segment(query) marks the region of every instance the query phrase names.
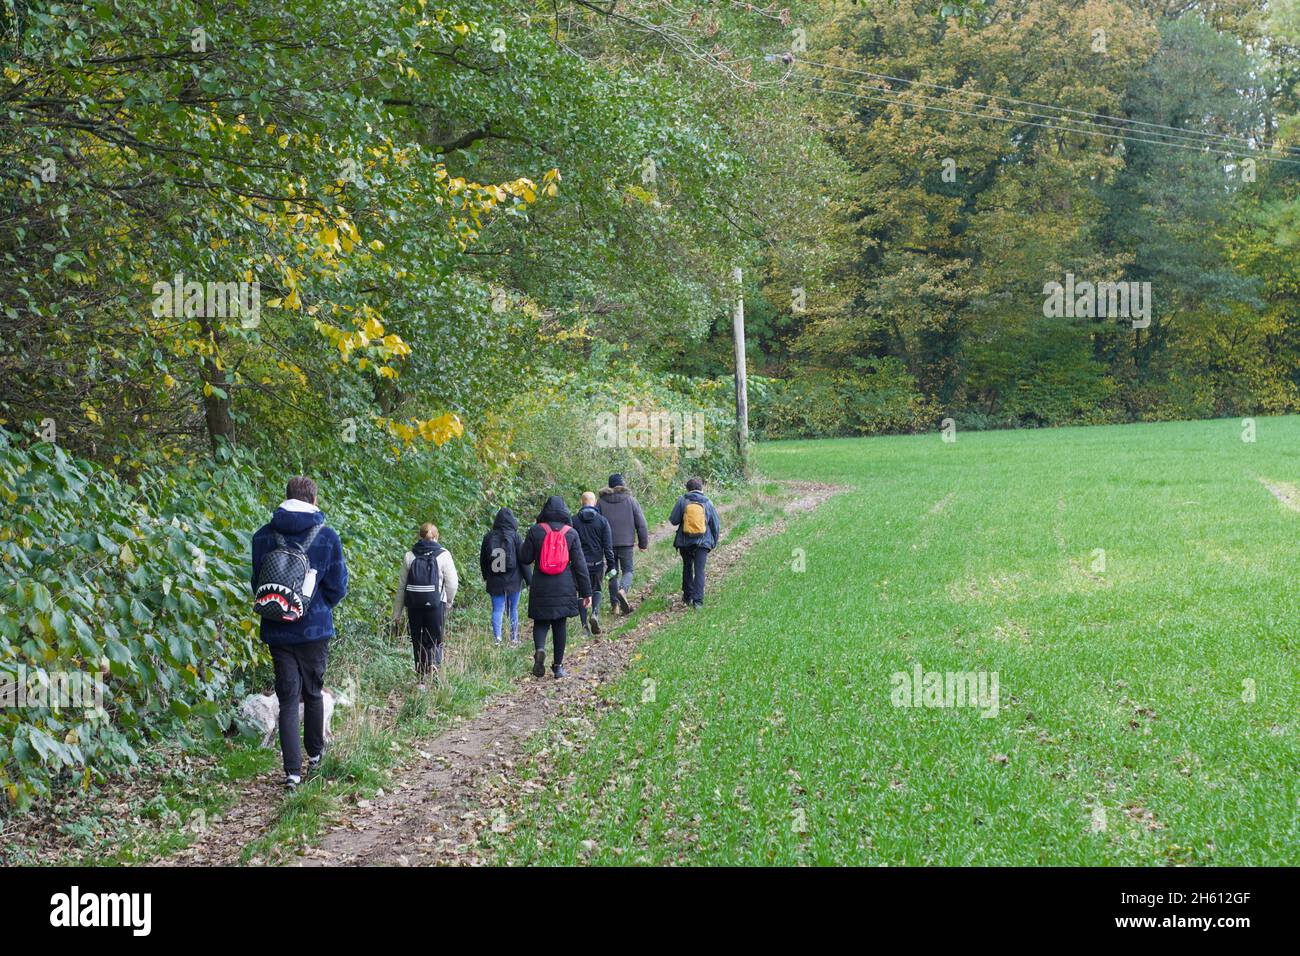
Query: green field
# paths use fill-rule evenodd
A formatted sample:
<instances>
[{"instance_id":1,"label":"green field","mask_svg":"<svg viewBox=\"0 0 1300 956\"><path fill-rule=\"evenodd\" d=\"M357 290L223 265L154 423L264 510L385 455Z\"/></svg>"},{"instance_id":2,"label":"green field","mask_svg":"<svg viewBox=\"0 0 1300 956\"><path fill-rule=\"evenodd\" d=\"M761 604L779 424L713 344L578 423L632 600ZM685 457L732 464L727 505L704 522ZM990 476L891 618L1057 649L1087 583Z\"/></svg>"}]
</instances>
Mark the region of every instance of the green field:
<instances>
[{"instance_id":1,"label":"green field","mask_svg":"<svg viewBox=\"0 0 1300 956\"><path fill-rule=\"evenodd\" d=\"M1240 420L965 434L947 445L936 435L768 444L757 450L757 466L769 478L832 481L850 489L755 548L699 614L685 615L646 642L587 746L562 749L557 727L548 742L558 766L509 834L489 834L503 861L548 863L833 864L1293 864L1300 861L1296 582L1299 518L1260 482L1300 483L1300 418L1259 419L1257 442L1243 443ZM998 673L998 713L986 718L978 708L893 705L894 673L923 671Z\"/></svg>"}]
</instances>

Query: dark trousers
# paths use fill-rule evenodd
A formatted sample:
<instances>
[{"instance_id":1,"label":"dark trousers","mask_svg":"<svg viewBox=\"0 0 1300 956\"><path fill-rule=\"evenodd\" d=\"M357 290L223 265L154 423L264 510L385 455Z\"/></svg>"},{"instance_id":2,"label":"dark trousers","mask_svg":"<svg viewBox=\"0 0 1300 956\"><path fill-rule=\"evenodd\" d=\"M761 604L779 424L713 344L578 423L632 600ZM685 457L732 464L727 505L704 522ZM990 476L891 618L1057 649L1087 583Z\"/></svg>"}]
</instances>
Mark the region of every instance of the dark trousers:
<instances>
[{"instance_id":1,"label":"dark trousers","mask_svg":"<svg viewBox=\"0 0 1300 956\"><path fill-rule=\"evenodd\" d=\"M703 604L705 584L705 569L710 549L697 546L689 546L679 549L683 565L682 574L682 586L683 600L687 603Z\"/></svg>"},{"instance_id":2,"label":"dark trousers","mask_svg":"<svg viewBox=\"0 0 1300 956\"><path fill-rule=\"evenodd\" d=\"M303 734L308 756L320 756L324 748L324 708L322 694L324 677L329 655L329 639L271 647L275 678L275 689L279 704L279 734L285 772L289 774L299 774L302 763L302 752L299 737L299 704L303 705Z\"/></svg>"},{"instance_id":3,"label":"dark trousers","mask_svg":"<svg viewBox=\"0 0 1300 956\"><path fill-rule=\"evenodd\" d=\"M552 634L554 649L553 668L562 664L567 637L567 617L553 620L534 620L533 637L535 651L544 651L548 629Z\"/></svg>"},{"instance_id":4,"label":"dark trousers","mask_svg":"<svg viewBox=\"0 0 1300 956\"><path fill-rule=\"evenodd\" d=\"M630 591L633 577L634 545L615 546L613 568L619 572L617 576L611 580L609 585L611 606L617 605L617 592L620 586L626 591Z\"/></svg>"},{"instance_id":5,"label":"dark trousers","mask_svg":"<svg viewBox=\"0 0 1300 956\"><path fill-rule=\"evenodd\" d=\"M440 602L431 607L412 607L407 609L409 630L412 643L417 676L425 677L433 667L440 667L442 660L443 632L443 606Z\"/></svg>"},{"instance_id":6,"label":"dark trousers","mask_svg":"<svg viewBox=\"0 0 1300 956\"><path fill-rule=\"evenodd\" d=\"M585 627L589 616L599 618L599 606L602 594L602 582L604 570L604 561L594 562L589 560L587 564L590 584L592 593L592 603L590 609L580 606L580 614L581 622Z\"/></svg>"}]
</instances>

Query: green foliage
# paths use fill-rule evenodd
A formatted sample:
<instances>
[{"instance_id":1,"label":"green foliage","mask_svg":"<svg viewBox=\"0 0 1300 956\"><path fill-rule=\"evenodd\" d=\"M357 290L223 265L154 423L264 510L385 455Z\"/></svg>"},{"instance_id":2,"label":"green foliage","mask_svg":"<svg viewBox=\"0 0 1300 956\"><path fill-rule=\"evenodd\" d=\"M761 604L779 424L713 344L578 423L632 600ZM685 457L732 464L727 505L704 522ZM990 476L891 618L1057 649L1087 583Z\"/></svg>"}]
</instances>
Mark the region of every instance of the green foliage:
<instances>
[{"instance_id":1,"label":"green foliage","mask_svg":"<svg viewBox=\"0 0 1300 956\"><path fill-rule=\"evenodd\" d=\"M900 360L893 358L863 360L853 369L805 368L789 379L751 379L751 409L752 426L757 434L766 438L784 438L797 436L822 437L907 432L935 426L934 408L918 391L914 380Z\"/></svg>"},{"instance_id":2,"label":"green foliage","mask_svg":"<svg viewBox=\"0 0 1300 956\"><path fill-rule=\"evenodd\" d=\"M620 366L617 376L597 367L585 373L550 371L539 376L537 387L519 393L502 412L501 421L510 425L505 440L511 449L511 481L493 497L521 501L529 518L539 507L545 494L561 493L573 509L582 490L598 491L609 474L622 471L637 495L648 501L661 500L679 492L682 480L693 474L721 484L739 475L731 382L652 375L634 367ZM646 415L645 428L637 428L637 415Z\"/></svg>"},{"instance_id":3,"label":"green foliage","mask_svg":"<svg viewBox=\"0 0 1300 956\"><path fill-rule=\"evenodd\" d=\"M29 686L64 672L104 679L102 708L36 706L0 708L0 782L11 802L26 806L33 796L46 795L56 779L102 780L106 772L136 763L135 745L149 733L194 716L210 734L220 730L223 703L239 690L238 675L262 654L254 626L247 611L247 573L243 563L252 517L253 490L237 468L228 463L145 471L131 485L51 444L25 442L0 429L0 486L4 515L0 535L0 675L16 682L21 665Z\"/></svg>"}]
</instances>

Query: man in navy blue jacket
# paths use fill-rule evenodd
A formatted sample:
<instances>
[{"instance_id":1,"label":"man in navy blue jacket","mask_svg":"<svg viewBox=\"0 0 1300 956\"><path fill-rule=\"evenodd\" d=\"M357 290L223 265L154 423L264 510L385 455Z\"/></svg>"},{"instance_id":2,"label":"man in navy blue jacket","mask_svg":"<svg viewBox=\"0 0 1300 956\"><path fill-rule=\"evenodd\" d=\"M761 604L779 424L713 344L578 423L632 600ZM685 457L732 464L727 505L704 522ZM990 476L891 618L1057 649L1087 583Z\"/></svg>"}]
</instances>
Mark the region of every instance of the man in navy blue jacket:
<instances>
[{"instance_id":1,"label":"man in navy blue jacket","mask_svg":"<svg viewBox=\"0 0 1300 956\"><path fill-rule=\"evenodd\" d=\"M348 574L338 534L326 525L318 531L306 553L317 583L302 619L290 622L261 619L261 638L270 647L275 673L275 688L279 704L279 734L288 789L293 789L301 783L302 754L299 739L299 703L303 705L303 733L310 771L318 770L324 749L324 709L322 693L330 640L334 635L333 609L347 593ZM276 547L275 532L288 541L302 543L313 526L324 525L325 517L317 505L317 485L311 478L295 477L288 482L285 500L275 509L271 520L252 536L252 581L255 588L263 560Z\"/></svg>"},{"instance_id":2,"label":"man in navy blue jacket","mask_svg":"<svg viewBox=\"0 0 1300 956\"><path fill-rule=\"evenodd\" d=\"M669 520L677 529L674 542L683 562L683 602L690 610L703 607L706 562L711 551L716 546L721 532L718 514L713 504L702 491L703 483L699 477L691 477L686 483L686 494L679 498L672 511ZM688 529L687 509L692 506L703 511L703 527L693 533Z\"/></svg>"}]
</instances>

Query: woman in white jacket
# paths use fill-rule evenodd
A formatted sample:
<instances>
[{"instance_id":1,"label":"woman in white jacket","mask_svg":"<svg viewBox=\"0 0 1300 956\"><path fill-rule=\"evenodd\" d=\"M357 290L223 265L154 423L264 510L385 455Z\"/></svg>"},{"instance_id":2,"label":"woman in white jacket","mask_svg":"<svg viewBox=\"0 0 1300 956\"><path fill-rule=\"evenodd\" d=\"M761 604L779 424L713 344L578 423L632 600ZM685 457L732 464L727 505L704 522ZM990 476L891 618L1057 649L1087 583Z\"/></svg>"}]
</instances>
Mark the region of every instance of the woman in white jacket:
<instances>
[{"instance_id":1,"label":"woman in white jacket","mask_svg":"<svg viewBox=\"0 0 1300 956\"><path fill-rule=\"evenodd\" d=\"M424 523L419 530L419 540L404 556L399 583L393 606L393 624L400 624L402 607L406 608L415 661L419 690L426 690L426 680L431 674L436 680L442 661L444 621L453 603L459 584L457 571L450 553L438 543L439 531L433 523Z\"/></svg>"}]
</instances>

